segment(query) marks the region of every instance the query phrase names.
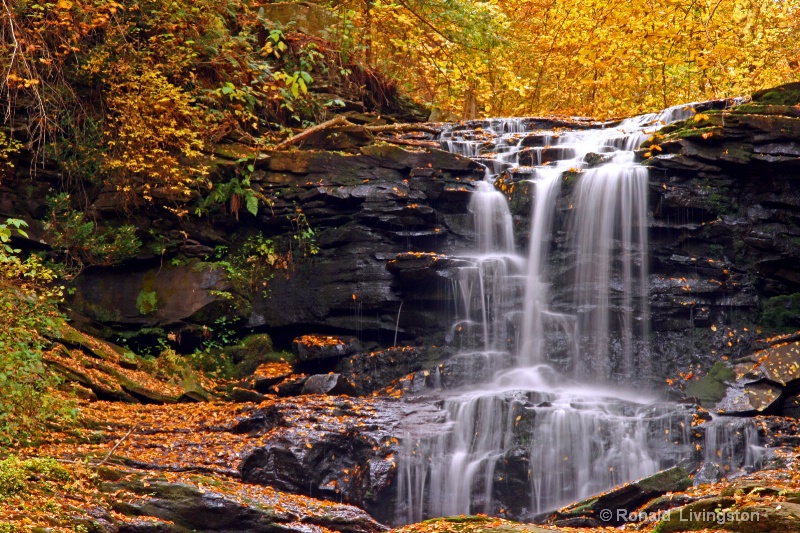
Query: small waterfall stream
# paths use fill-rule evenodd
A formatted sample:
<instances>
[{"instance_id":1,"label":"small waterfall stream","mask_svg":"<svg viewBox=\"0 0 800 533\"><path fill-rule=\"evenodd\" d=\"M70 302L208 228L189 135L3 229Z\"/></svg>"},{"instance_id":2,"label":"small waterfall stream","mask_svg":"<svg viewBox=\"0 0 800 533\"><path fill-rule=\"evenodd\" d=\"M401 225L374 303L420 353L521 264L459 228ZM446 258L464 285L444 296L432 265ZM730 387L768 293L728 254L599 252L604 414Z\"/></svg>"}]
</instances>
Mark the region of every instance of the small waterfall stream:
<instances>
[{"instance_id":1,"label":"small waterfall stream","mask_svg":"<svg viewBox=\"0 0 800 533\"><path fill-rule=\"evenodd\" d=\"M481 358L493 373L490 383L441 392L448 423L441 433L406 439L398 465L399 522L415 522L428 517L476 513L503 514L513 506L516 518L528 518L679 463L694 448L691 407L658 401L635 383L649 384L652 363L648 349L649 318L647 252L647 169L634 162L633 150L662 125L692 115L689 105L626 120L604 128L583 128L567 131L529 131L524 119L498 119L484 122L480 128L455 127L442 135L443 148L484 162L487 179L477 184L470 207L475 219L476 249L459 273L460 317L453 329L463 340L460 358ZM502 172L523 171L533 191L529 245L526 256L518 252L514 239L513 220L505 195L493 185ZM725 454L729 469L742 467L729 449L734 439L720 428L708 429L706 460ZM566 254L560 280L551 270L554 226L558 218L566 229ZM566 187L571 189L571 205L558 207ZM561 284L559 302L554 302L553 285ZM752 446L752 430L749 434L744 446Z\"/></svg>"}]
</instances>

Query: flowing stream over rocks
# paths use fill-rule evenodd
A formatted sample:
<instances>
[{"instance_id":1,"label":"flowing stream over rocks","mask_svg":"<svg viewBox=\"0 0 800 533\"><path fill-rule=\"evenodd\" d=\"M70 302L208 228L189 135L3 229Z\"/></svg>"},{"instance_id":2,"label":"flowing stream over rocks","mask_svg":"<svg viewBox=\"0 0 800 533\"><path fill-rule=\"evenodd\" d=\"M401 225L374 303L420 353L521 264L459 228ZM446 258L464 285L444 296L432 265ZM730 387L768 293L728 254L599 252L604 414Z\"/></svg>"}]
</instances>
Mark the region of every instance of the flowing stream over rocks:
<instances>
[{"instance_id":1,"label":"flowing stream over rocks","mask_svg":"<svg viewBox=\"0 0 800 533\"><path fill-rule=\"evenodd\" d=\"M649 323L647 169L635 162L633 149L664 124L692 116L691 105L604 125L580 123L565 131L538 131L533 120L501 119L455 126L441 136L443 148L481 161L487 168L485 180L477 185L470 205L475 219L476 248L458 271L459 317L447 338L461 346L459 356L468 368L488 368L492 378L486 383L439 391L447 417L447 426L405 439L398 463L398 522L416 522L428 517L476 513L530 518L621 484L678 464L693 468L704 461L728 472L752 467L757 459L757 438L750 422L711 421L697 430L697 410L691 406L657 400L650 389L652 361L648 347ZM533 199L527 254L521 254L515 241L514 222L502 188L531 185ZM565 229L569 250L556 273L551 250L557 219Z\"/></svg>"}]
</instances>

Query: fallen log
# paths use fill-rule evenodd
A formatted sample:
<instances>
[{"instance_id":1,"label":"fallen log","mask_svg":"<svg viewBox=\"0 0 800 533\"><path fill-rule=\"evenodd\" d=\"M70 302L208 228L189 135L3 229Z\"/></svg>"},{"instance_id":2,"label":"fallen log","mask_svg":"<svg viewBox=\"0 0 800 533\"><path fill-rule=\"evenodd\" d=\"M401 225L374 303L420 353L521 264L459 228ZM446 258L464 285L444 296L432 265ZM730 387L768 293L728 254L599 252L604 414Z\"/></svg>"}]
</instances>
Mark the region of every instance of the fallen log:
<instances>
[{"instance_id":1,"label":"fallen log","mask_svg":"<svg viewBox=\"0 0 800 533\"><path fill-rule=\"evenodd\" d=\"M308 128L288 139L276 145L273 149L277 151L282 150L299 143L318 132L330 129L344 129L350 132L365 132L369 134L419 132L437 134L441 133L441 129L423 124L407 124L373 125L358 125L351 122L344 116L340 115L329 120ZM380 139L389 142L397 142L386 139ZM408 144L417 145L410 140ZM421 143L426 141L416 141ZM396 144L406 144L398 142Z\"/></svg>"}]
</instances>

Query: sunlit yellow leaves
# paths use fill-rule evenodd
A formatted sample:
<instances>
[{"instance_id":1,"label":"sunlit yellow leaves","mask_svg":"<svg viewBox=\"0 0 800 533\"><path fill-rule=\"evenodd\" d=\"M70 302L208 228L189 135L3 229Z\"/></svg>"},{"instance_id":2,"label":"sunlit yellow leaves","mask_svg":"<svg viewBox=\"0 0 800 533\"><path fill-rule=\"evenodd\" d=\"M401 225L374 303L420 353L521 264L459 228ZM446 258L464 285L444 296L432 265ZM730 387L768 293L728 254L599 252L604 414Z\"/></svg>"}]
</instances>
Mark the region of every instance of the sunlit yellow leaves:
<instances>
[{"instance_id":1,"label":"sunlit yellow leaves","mask_svg":"<svg viewBox=\"0 0 800 533\"><path fill-rule=\"evenodd\" d=\"M157 72L149 70L143 73L123 72L119 81L111 85L107 96L111 117L105 135L113 143L105 161L106 168L113 172L115 186L127 200L135 202L140 198L150 202L156 194L165 199L185 199L191 191L191 186L207 172L199 162L203 142L199 132L199 110L193 106L190 96Z\"/></svg>"},{"instance_id":2,"label":"sunlit yellow leaves","mask_svg":"<svg viewBox=\"0 0 800 533\"><path fill-rule=\"evenodd\" d=\"M380 65L396 75L418 96L460 116L466 90L474 91L483 114L506 115L533 115L559 113L598 116L616 116L653 110L678 103L715 97L745 95L756 88L791 80L795 75L800 33L793 31L797 16L786 3L761 0L747 4L731 1L699 3L688 0L662 0L644 5L613 0L588 0L577 4L560 0L544 3L501 0L493 7L503 15L502 24L510 29L489 48L462 48L432 31L416 16L435 5L431 1L388 6L378 3L372 13L372 49ZM445 36L454 29L455 18L436 26ZM368 21L357 17L365 32Z\"/></svg>"}]
</instances>

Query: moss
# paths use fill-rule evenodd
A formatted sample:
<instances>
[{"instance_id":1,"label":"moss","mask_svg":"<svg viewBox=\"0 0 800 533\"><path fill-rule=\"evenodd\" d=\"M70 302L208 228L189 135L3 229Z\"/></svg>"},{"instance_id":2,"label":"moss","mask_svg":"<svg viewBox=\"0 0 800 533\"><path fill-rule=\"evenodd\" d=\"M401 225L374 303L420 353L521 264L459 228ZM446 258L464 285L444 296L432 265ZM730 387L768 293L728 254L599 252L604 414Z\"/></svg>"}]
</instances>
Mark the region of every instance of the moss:
<instances>
[{"instance_id":1,"label":"moss","mask_svg":"<svg viewBox=\"0 0 800 533\"><path fill-rule=\"evenodd\" d=\"M724 259L724 247L719 244L711 244L708 248L709 254L711 258L718 259Z\"/></svg>"},{"instance_id":2,"label":"moss","mask_svg":"<svg viewBox=\"0 0 800 533\"><path fill-rule=\"evenodd\" d=\"M680 139L695 139L700 138L704 139L723 135L723 129L715 126L699 127L694 126L675 131L666 136L667 140Z\"/></svg>"},{"instance_id":3,"label":"moss","mask_svg":"<svg viewBox=\"0 0 800 533\"><path fill-rule=\"evenodd\" d=\"M717 214L735 214L738 210L738 204L735 199L715 193L713 193L708 195L704 202L704 207L706 207L709 212Z\"/></svg>"},{"instance_id":4,"label":"moss","mask_svg":"<svg viewBox=\"0 0 800 533\"><path fill-rule=\"evenodd\" d=\"M769 105L784 105L791 106L800 104L800 82L795 82L773 88L757 91L752 96L753 102Z\"/></svg>"},{"instance_id":5,"label":"moss","mask_svg":"<svg viewBox=\"0 0 800 533\"><path fill-rule=\"evenodd\" d=\"M239 345L229 347L224 350L235 365L234 374L239 377L251 376L258 366L265 363L276 362L286 362L290 364L294 363L295 358L294 354L287 352L276 352L273 347L271 338L265 334L257 334L246 337Z\"/></svg>"},{"instance_id":6,"label":"moss","mask_svg":"<svg viewBox=\"0 0 800 533\"><path fill-rule=\"evenodd\" d=\"M731 110L732 114L750 114L773 115L789 115L791 112L791 106L785 105L770 105L748 104L743 104Z\"/></svg>"},{"instance_id":7,"label":"moss","mask_svg":"<svg viewBox=\"0 0 800 533\"><path fill-rule=\"evenodd\" d=\"M62 482L69 481L71 476L68 470L52 458L35 458L22 460L13 455L0 462L0 496L5 496L22 492L27 490L28 481L32 476L47 481L58 481Z\"/></svg>"},{"instance_id":8,"label":"moss","mask_svg":"<svg viewBox=\"0 0 800 533\"><path fill-rule=\"evenodd\" d=\"M727 389L727 382L735 381L736 375L732 369L722 362L717 362L706 375L699 379L688 384L686 388L686 394L691 397L699 398L703 407L709 407L714 405L724 397Z\"/></svg>"},{"instance_id":9,"label":"moss","mask_svg":"<svg viewBox=\"0 0 800 533\"><path fill-rule=\"evenodd\" d=\"M800 293L794 293L790 295L782 295L767 299L764 301L760 318L760 322L762 326L780 331L794 331L800 324Z\"/></svg>"},{"instance_id":10,"label":"moss","mask_svg":"<svg viewBox=\"0 0 800 533\"><path fill-rule=\"evenodd\" d=\"M442 519L445 521L453 523L473 523L488 522L492 520L492 518L485 516L453 516Z\"/></svg>"},{"instance_id":11,"label":"moss","mask_svg":"<svg viewBox=\"0 0 800 533\"><path fill-rule=\"evenodd\" d=\"M584 502L578 506L573 508L570 508L567 513L565 513L566 516L577 515L583 515L592 510L596 504L599 498L593 498Z\"/></svg>"},{"instance_id":12,"label":"moss","mask_svg":"<svg viewBox=\"0 0 800 533\"><path fill-rule=\"evenodd\" d=\"M11 456L0 463L0 495L5 496L21 492L26 489L27 476L25 472L21 467L21 462L15 456Z\"/></svg>"},{"instance_id":13,"label":"moss","mask_svg":"<svg viewBox=\"0 0 800 533\"><path fill-rule=\"evenodd\" d=\"M137 296L137 300L136 304L138 310L141 315L148 315L154 313L158 310L158 298L156 292L142 289Z\"/></svg>"},{"instance_id":14,"label":"moss","mask_svg":"<svg viewBox=\"0 0 800 533\"><path fill-rule=\"evenodd\" d=\"M563 180L566 185L571 185L575 183L581 174L582 173L578 171L568 170L562 174Z\"/></svg>"}]
</instances>

